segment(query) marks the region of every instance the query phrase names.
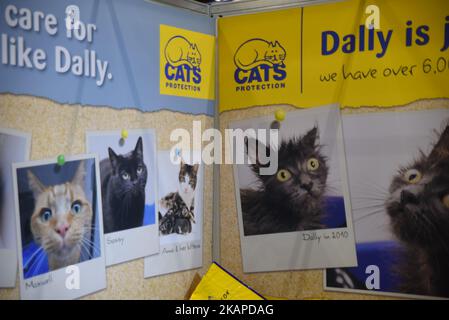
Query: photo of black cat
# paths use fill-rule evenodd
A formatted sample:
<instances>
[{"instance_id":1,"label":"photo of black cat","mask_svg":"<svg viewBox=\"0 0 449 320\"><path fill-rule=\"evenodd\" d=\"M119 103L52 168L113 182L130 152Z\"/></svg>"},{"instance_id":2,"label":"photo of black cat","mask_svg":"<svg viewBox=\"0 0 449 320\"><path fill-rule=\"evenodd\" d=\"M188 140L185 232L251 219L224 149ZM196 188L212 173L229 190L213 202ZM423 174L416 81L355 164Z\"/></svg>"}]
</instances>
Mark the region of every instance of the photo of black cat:
<instances>
[{"instance_id":1,"label":"photo of black cat","mask_svg":"<svg viewBox=\"0 0 449 320\"><path fill-rule=\"evenodd\" d=\"M421 156L408 166L401 168L393 178L389 189L390 195L385 203L386 211L390 219L391 230L405 248L405 252L399 264L395 270L401 279L401 291L414 294L449 297L449 145L449 125L446 125L432 151L427 155L421 152Z\"/></svg>"},{"instance_id":2,"label":"photo of black cat","mask_svg":"<svg viewBox=\"0 0 449 320\"><path fill-rule=\"evenodd\" d=\"M244 232L245 236L263 234L309 230L319 229L323 228L322 222L323 208L323 196L325 192L328 173L327 158L320 150L320 146L317 142L319 133L318 127L313 127L302 136L283 141L278 149L278 170L276 174L271 176L259 174L260 165L258 161L250 167L257 177L260 183L257 189L240 189ZM267 154L275 151L267 147Z\"/></svg>"},{"instance_id":3,"label":"photo of black cat","mask_svg":"<svg viewBox=\"0 0 449 320\"><path fill-rule=\"evenodd\" d=\"M109 157L100 162L101 185L102 191L102 201L104 221L104 233L110 233L125 230L142 226L144 221L145 199L145 190L148 174L147 167L144 161L143 150L142 137L139 137L134 150L122 155L116 154L112 148L108 148Z\"/></svg>"},{"instance_id":4,"label":"photo of black cat","mask_svg":"<svg viewBox=\"0 0 449 320\"><path fill-rule=\"evenodd\" d=\"M176 192L172 192L160 199L159 203L160 207L159 216L159 230L161 235L166 235L174 233L181 234L188 234L192 232L192 223L195 223L194 204L194 196L197 183L199 164L190 165L181 160L180 164L180 168L178 176L178 189ZM165 211L164 215L161 214L160 210Z\"/></svg>"},{"instance_id":5,"label":"photo of black cat","mask_svg":"<svg viewBox=\"0 0 449 320\"><path fill-rule=\"evenodd\" d=\"M449 297L449 110L444 108L427 110L400 112L379 112L368 114L346 115L343 119L343 131L345 135L345 145L352 210L355 228L358 263L357 267L326 270L326 288L331 289L335 288L387 294L440 297ZM374 266L378 271L376 275L368 279L371 274L365 270ZM369 279L378 279L373 282ZM370 287L374 283L378 285Z\"/></svg>"}]
</instances>

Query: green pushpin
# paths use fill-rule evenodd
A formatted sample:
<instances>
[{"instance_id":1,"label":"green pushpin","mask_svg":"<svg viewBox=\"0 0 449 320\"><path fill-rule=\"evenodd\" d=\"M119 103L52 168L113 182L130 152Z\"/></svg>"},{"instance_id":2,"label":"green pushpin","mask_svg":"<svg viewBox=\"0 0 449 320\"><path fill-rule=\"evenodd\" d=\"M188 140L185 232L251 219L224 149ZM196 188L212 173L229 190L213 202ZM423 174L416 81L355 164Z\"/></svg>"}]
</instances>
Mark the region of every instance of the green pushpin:
<instances>
[{"instance_id":1,"label":"green pushpin","mask_svg":"<svg viewBox=\"0 0 449 320\"><path fill-rule=\"evenodd\" d=\"M58 155L57 159L57 163L59 166L63 166L65 163L65 159L64 155L60 154L61 155Z\"/></svg>"}]
</instances>

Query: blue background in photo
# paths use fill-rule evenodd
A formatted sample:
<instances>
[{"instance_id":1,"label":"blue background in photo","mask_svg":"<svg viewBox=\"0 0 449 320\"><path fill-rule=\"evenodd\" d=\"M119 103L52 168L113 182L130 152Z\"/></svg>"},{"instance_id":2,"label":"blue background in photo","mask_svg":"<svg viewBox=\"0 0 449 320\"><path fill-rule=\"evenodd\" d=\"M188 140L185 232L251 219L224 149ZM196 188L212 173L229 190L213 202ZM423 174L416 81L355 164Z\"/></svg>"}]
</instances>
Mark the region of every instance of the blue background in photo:
<instances>
[{"instance_id":1,"label":"blue background in photo","mask_svg":"<svg viewBox=\"0 0 449 320\"><path fill-rule=\"evenodd\" d=\"M30 219L34 209L34 198L28 184L27 171L29 170L46 186L61 184L72 180L75 173L80 163L80 159L75 161L68 161L61 167L55 164L42 165L33 167L17 169L17 179L19 195L19 202L21 229L22 246L23 270L25 279L45 273L49 271L47 256L37 243L34 242L30 227ZM89 240L94 244L89 248L84 247L81 254L80 262L90 260L101 256L98 208L96 189L96 180L94 163L94 159L84 159L84 163L86 171L86 176L84 189L87 198L92 205L93 211L93 221L94 231Z\"/></svg>"},{"instance_id":2,"label":"blue background in photo","mask_svg":"<svg viewBox=\"0 0 449 320\"><path fill-rule=\"evenodd\" d=\"M326 196L324 202L324 210L325 214L322 220L322 224L323 224L328 228L342 228L346 227L346 218L344 202L344 198L337 196Z\"/></svg>"},{"instance_id":3,"label":"blue background in photo","mask_svg":"<svg viewBox=\"0 0 449 320\"><path fill-rule=\"evenodd\" d=\"M144 218L143 224L144 226L147 225L155 224L155 205L153 204L149 204L151 205L145 205Z\"/></svg>"},{"instance_id":4,"label":"blue background in photo","mask_svg":"<svg viewBox=\"0 0 449 320\"><path fill-rule=\"evenodd\" d=\"M399 243L394 241L376 241L356 244L356 247L358 263L358 267L340 268L347 273L354 283L355 287L354 289L371 291L405 293L405 292L401 291L399 273L395 270L400 262L401 259L404 252L403 249ZM366 274L366 268L371 265L376 265L379 269L379 274L380 288L371 290L366 288L365 281L370 274ZM328 277L327 282L335 281L335 279L329 279ZM328 276L331 273L327 272Z\"/></svg>"}]
</instances>

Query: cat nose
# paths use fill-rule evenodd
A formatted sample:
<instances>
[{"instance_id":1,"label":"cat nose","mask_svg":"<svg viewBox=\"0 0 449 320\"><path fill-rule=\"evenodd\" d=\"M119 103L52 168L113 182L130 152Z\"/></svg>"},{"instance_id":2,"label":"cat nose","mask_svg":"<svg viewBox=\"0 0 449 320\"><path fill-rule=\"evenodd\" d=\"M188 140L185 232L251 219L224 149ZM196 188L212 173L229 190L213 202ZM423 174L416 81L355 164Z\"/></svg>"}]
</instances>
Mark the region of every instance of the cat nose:
<instances>
[{"instance_id":1,"label":"cat nose","mask_svg":"<svg viewBox=\"0 0 449 320\"><path fill-rule=\"evenodd\" d=\"M309 190L310 192L313 186L313 182L309 181L311 182L305 183L300 184L300 187L304 189L309 192Z\"/></svg>"},{"instance_id":2,"label":"cat nose","mask_svg":"<svg viewBox=\"0 0 449 320\"><path fill-rule=\"evenodd\" d=\"M418 200L418 198L412 193L406 190L403 190L400 195L400 201L401 205L404 205L408 203L415 204L417 204Z\"/></svg>"},{"instance_id":3,"label":"cat nose","mask_svg":"<svg viewBox=\"0 0 449 320\"><path fill-rule=\"evenodd\" d=\"M55 231L63 238L65 237L65 235L67 232L69 228L69 225L68 224L65 224L61 225L57 227L56 227Z\"/></svg>"}]
</instances>

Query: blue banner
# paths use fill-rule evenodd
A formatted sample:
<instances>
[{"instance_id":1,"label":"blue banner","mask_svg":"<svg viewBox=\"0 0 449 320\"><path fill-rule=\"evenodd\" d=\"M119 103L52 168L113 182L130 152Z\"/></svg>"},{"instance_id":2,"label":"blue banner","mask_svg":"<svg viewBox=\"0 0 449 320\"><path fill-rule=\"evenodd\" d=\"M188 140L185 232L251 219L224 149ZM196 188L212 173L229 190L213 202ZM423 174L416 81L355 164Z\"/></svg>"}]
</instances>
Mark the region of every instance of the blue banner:
<instances>
[{"instance_id":1,"label":"blue banner","mask_svg":"<svg viewBox=\"0 0 449 320\"><path fill-rule=\"evenodd\" d=\"M9 0L0 2L0 37L1 52L0 75L0 92L43 97L65 104L78 104L124 108L136 108L143 111L152 111L165 109L195 114L213 115L215 102L210 100L161 95L159 91L159 80L160 70L159 55L160 35L159 31L160 23L212 35L215 33L214 19L182 10L140 0L47 0L35 1L29 0L17 1Z\"/></svg>"}]
</instances>

